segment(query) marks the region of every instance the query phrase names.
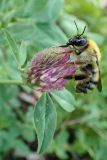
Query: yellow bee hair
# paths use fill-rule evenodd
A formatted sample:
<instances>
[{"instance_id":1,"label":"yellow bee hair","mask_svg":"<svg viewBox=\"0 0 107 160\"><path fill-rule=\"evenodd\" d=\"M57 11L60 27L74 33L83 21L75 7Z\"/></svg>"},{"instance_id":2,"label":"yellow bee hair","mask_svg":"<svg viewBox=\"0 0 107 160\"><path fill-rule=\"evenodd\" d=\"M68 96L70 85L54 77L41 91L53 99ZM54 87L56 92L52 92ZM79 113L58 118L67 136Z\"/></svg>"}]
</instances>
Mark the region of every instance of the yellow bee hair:
<instances>
[{"instance_id":1,"label":"yellow bee hair","mask_svg":"<svg viewBox=\"0 0 107 160\"><path fill-rule=\"evenodd\" d=\"M88 48L87 49L89 53L93 53L93 50L96 55L98 59L99 62L101 58L101 53L98 46L97 45L93 40L89 39L88 40Z\"/></svg>"}]
</instances>

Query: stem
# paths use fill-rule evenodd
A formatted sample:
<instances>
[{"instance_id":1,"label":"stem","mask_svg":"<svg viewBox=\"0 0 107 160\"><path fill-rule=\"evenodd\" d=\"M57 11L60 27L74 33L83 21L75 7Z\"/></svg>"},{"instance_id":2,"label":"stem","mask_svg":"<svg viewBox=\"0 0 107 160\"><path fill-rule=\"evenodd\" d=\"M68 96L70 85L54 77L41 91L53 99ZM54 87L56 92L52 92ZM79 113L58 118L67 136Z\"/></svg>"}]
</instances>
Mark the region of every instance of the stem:
<instances>
[{"instance_id":1,"label":"stem","mask_svg":"<svg viewBox=\"0 0 107 160\"><path fill-rule=\"evenodd\" d=\"M23 84L25 83L21 80L0 80L0 84Z\"/></svg>"}]
</instances>

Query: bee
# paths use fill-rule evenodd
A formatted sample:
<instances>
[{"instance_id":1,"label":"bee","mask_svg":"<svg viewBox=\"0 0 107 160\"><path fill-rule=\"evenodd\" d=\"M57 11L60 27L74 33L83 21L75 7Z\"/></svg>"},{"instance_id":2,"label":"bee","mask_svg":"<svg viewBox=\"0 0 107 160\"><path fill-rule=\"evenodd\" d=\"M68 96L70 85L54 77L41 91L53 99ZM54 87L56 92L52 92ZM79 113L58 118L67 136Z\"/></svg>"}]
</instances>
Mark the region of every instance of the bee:
<instances>
[{"instance_id":1,"label":"bee","mask_svg":"<svg viewBox=\"0 0 107 160\"><path fill-rule=\"evenodd\" d=\"M75 74L71 76L67 76L63 78L66 79L75 79L73 80L77 81L76 88L76 92L81 93L86 93L90 90L93 90L96 86L99 92L103 91L102 90L102 86L100 72L99 63L101 58L101 54L99 48L96 43L92 40L85 36L84 35L84 31L85 33L86 25L84 28L82 33L80 34L79 34L77 25L75 21L73 22L75 23L77 30L77 35L72 38L70 38L66 44L61 46L62 47L67 47L72 48L74 49L70 52L73 53L76 57L75 63L78 64L80 64L79 69L80 69L80 73L75 73Z\"/></svg>"}]
</instances>

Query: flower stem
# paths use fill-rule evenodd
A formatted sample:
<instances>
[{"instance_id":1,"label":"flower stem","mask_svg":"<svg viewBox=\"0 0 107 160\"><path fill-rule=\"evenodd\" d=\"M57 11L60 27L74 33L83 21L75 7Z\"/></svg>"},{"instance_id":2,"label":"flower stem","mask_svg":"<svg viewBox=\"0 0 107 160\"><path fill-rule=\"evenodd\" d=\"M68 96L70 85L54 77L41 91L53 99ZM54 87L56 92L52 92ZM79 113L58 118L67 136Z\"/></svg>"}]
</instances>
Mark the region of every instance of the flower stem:
<instances>
[{"instance_id":1,"label":"flower stem","mask_svg":"<svg viewBox=\"0 0 107 160\"><path fill-rule=\"evenodd\" d=\"M25 83L21 80L0 80L0 84L16 84L14 85L18 84L16 85L20 84L24 84Z\"/></svg>"}]
</instances>

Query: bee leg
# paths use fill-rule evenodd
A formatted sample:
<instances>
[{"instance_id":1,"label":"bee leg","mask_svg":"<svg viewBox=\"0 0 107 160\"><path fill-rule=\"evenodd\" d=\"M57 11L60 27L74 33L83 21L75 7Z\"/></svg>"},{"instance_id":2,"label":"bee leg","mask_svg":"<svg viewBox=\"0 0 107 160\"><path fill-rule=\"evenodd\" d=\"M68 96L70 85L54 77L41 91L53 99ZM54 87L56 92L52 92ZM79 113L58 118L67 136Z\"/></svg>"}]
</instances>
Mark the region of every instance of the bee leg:
<instances>
[{"instance_id":1,"label":"bee leg","mask_svg":"<svg viewBox=\"0 0 107 160\"><path fill-rule=\"evenodd\" d=\"M75 73L74 75L68 75L64 77L63 78L68 80L73 79L77 81L79 81L79 83L85 83L90 81L93 75L92 71L91 70L92 66L91 68L91 64L85 65L83 63L82 67L80 67L81 74L80 72L80 74L76 73L78 74Z\"/></svg>"},{"instance_id":2,"label":"bee leg","mask_svg":"<svg viewBox=\"0 0 107 160\"><path fill-rule=\"evenodd\" d=\"M61 55L64 54L68 54L75 53L75 50L72 48L68 48L65 50L61 52L62 51L58 52L55 48L50 48L50 50L56 54L60 55L61 53ZM68 47L63 45L61 46L57 46L60 47Z\"/></svg>"},{"instance_id":3,"label":"bee leg","mask_svg":"<svg viewBox=\"0 0 107 160\"><path fill-rule=\"evenodd\" d=\"M88 78L83 81L81 82L83 83L78 82L76 86L76 92L79 93L81 92L86 93L89 91L87 90L94 90L92 89L96 86L91 83L90 84L90 80Z\"/></svg>"},{"instance_id":4,"label":"bee leg","mask_svg":"<svg viewBox=\"0 0 107 160\"><path fill-rule=\"evenodd\" d=\"M92 65L88 65L84 67L83 67L80 69L83 73L87 75L87 78L82 80L83 81L78 81L78 83L76 87L76 92L80 92L87 93L89 89L90 90L91 90L96 86L94 85L90 82L90 81L92 77L91 66Z\"/></svg>"},{"instance_id":5,"label":"bee leg","mask_svg":"<svg viewBox=\"0 0 107 160\"><path fill-rule=\"evenodd\" d=\"M81 68L80 70L84 72L86 72L90 74L92 74L92 70L93 70L92 64L88 64L82 67Z\"/></svg>"},{"instance_id":6,"label":"bee leg","mask_svg":"<svg viewBox=\"0 0 107 160\"><path fill-rule=\"evenodd\" d=\"M83 84L79 84L79 82L76 86L76 89L75 89L77 93L87 93L87 89Z\"/></svg>"},{"instance_id":7,"label":"bee leg","mask_svg":"<svg viewBox=\"0 0 107 160\"><path fill-rule=\"evenodd\" d=\"M87 93L87 92L89 88L88 86L90 81L90 77L87 76L87 78L80 80L77 81L76 90L77 93Z\"/></svg>"},{"instance_id":8,"label":"bee leg","mask_svg":"<svg viewBox=\"0 0 107 160\"><path fill-rule=\"evenodd\" d=\"M91 90L93 90L94 89L96 85L91 82L90 82L86 84L88 89Z\"/></svg>"},{"instance_id":9,"label":"bee leg","mask_svg":"<svg viewBox=\"0 0 107 160\"><path fill-rule=\"evenodd\" d=\"M64 79L69 80L73 79L79 81L81 81L82 79L82 81L88 78L88 75L83 73L80 74L70 75L63 77Z\"/></svg>"},{"instance_id":10,"label":"bee leg","mask_svg":"<svg viewBox=\"0 0 107 160\"><path fill-rule=\"evenodd\" d=\"M84 72L84 73L72 75L69 75L62 78L69 80L74 79L76 82L77 80L76 91L78 93L86 93L89 91L87 90L92 90L94 88L92 84L91 85L90 81L92 74L90 74L86 72Z\"/></svg>"}]
</instances>

